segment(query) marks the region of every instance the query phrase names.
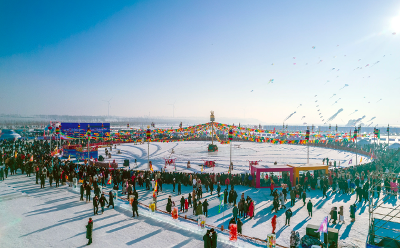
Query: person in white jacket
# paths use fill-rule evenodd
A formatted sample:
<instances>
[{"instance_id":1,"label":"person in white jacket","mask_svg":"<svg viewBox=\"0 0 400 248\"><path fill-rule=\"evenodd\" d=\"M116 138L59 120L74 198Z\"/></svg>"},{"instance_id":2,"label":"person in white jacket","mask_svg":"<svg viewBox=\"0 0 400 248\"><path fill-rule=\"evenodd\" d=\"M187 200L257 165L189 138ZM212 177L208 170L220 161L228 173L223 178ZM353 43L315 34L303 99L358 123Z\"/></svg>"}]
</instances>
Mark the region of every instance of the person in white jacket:
<instances>
[{"instance_id":1,"label":"person in white jacket","mask_svg":"<svg viewBox=\"0 0 400 248\"><path fill-rule=\"evenodd\" d=\"M282 208L286 209L285 203L284 196L282 192L280 192L279 197L279 199L281 203L281 209L284 209Z\"/></svg>"}]
</instances>

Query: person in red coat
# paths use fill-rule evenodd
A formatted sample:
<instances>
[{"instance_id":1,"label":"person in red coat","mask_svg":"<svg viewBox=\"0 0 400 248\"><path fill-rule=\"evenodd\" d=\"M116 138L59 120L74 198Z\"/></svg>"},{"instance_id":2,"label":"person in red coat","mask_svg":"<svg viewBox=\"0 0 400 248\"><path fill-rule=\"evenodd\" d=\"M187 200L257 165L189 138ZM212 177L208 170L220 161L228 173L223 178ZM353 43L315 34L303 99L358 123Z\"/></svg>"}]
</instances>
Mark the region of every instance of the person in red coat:
<instances>
[{"instance_id":1,"label":"person in red coat","mask_svg":"<svg viewBox=\"0 0 400 248\"><path fill-rule=\"evenodd\" d=\"M189 207L188 200L189 199L185 199L185 204L184 202L186 213L188 210L188 205Z\"/></svg>"},{"instance_id":2,"label":"person in red coat","mask_svg":"<svg viewBox=\"0 0 400 248\"><path fill-rule=\"evenodd\" d=\"M270 195L271 197L274 191L274 183L275 182L271 181L271 186L270 184L271 193Z\"/></svg>"},{"instance_id":3,"label":"person in red coat","mask_svg":"<svg viewBox=\"0 0 400 248\"><path fill-rule=\"evenodd\" d=\"M225 181L226 188L227 190L230 183L229 177L228 179L227 177Z\"/></svg>"},{"instance_id":4,"label":"person in red coat","mask_svg":"<svg viewBox=\"0 0 400 248\"><path fill-rule=\"evenodd\" d=\"M248 216L249 214L250 219L252 219L254 215L254 203L251 199L249 206L249 211Z\"/></svg>"},{"instance_id":5,"label":"person in red coat","mask_svg":"<svg viewBox=\"0 0 400 248\"><path fill-rule=\"evenodd\" d=\"M275 231L277 222L276 217L277 219L277 215L274 215L271 221L272 227L272 234L275 234Z\"/></svg>"}]
</instances>

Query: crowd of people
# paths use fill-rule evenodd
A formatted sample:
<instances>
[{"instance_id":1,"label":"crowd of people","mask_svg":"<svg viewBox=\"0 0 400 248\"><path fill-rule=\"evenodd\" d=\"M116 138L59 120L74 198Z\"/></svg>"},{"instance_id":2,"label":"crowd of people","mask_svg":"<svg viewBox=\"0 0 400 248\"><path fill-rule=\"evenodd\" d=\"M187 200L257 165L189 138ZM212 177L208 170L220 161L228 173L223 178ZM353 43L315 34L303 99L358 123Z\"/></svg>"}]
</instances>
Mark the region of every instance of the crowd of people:
<instances>
[{"instance_id":1,"label":"crowd of people","mask_svg":"<svg viewBox=\"0 0 400 248\"><path fill-rule=\"evenodd\" d=\"M132 207L133 217L138 216L139 195L135 187L143 187L147 190L153 190L157 186L153 200L157 205L157 194L163 190L163 184L172 184L173 192L180 196L180 212L188 212L189 208L193 207L193 215L209 215L208 210L209 204L207 199L202 200L205 191L223 198L223 202L232 206L232 218L228 224L237 224L238 232L242 234L243 222L240 218L255 218L255 204L250 195L246 197L243 193L239 196L235 189L236 185L253 187L255 182L255 176L248 173L237 174L219 173L196 173L117 169L93 166L86 163L80 164L51 155L53 151L51 147L56 147L56 142L50 145L50 141L10 141L2 140L0 144L0 166L4 164L4 168L0 168L0 180L4 180L9 176L20 172L28 177L35 176L37 184L44 188L48 180L49 186L59 187L60 183L64 185L72 186L74 177L81 182L80 191L80 200L84 202L84 194L87 202L93 201L94 216L98 214L98 208L101 207L101 214L105 211L105 206L114 208L114 195L110 188L107 199L100 188L111 184L113 190L120 190L128 199L132 198ZM279 192L271 181L271 194L273 198L271 212L285 211L285 225L290 226L290 219L294 212L289 208L296 204L296 200L301 200L308 212L308 216L312 219L313 206L312 199L306 195L308 190L320 190L323 198L328 197L326 192L331 191L330 198L337 194L351 194L355 192L357 196L356 202L349 209L351 221L355 221L355 215L357 208L357 204L368 204L371 195L379 198L382 191L390 197L396 196L400 182L397 167L400 157L384 147L377 147L374 151L377 158L372 162L346 168L335 166L329 170L329 174L315 176L309 172L302 175L294 184L287 178L283 178L282 187ZM332 223L340 222L345 223L343 206L333 206L330 212ZM214 247L214 232L210 231L203 238L205 243L210 244L206 247ZM169 197L166 207L166 212L170 213L177 204ZM182 195L182 186L193 186L193 191L186 195ZM289 207L286 203L289 195L291 203ZM90 221L88 230L92 228L94 221ZM94 198L90 197L93 190Z\"/></svg>"}]
</instances>

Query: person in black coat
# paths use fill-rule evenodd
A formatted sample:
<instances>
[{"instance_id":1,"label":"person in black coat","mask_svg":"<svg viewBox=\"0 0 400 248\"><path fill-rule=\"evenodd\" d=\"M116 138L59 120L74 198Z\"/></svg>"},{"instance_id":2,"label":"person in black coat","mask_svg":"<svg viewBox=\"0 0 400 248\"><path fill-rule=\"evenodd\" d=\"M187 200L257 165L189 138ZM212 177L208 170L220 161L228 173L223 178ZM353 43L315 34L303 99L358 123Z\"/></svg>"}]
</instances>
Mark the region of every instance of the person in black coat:
<instances>
[{"instance_id":1,"label":"person in black coat","mask_svg":"<svg viewBox=\"0 0 400 248\"><path fill-rule=\"evenodd\" d=\"M277 213L279 209L279 200L276 196L273 201L273 207L271 211L271 214L275 209L275 213Z\"/></svg>"},{"instance_id":2,"label":"person in black coat","mask_svg":"<svg viewBox=\"0 0 400 248\"><path fill-rule=\"evenodd\" d=\"M90 201L88 202L90 202L91 188L89 184L87 184L85 188L86 194L86 202Z\"/></svg>"},{"instance_id":3,"label":"person in black coat","mask_svg":"<svg viewBox=\"0 0 400 248\"><path fill-rule=\"evenodd\" d=\"M225 189L224 194L224 204L227 204L228 193L227 189Z\"/></svg>"},{"instance_id":4,"label":"person in black coat","mask_svg":"<svg viewBox=\"0 0 400 248\"><path fill-rule=\"evenodd\" d=\"M40 175L40 180L41 188L45 188L45 175L43 174Z\"/></svg>"},{"instance_id":5,"label":"person in black coat","mask_svg":"<svg viewBox=\"0 0 400 248\"><path fill-rule=\"evenodd\" d=\"M203 236L204 244L204 248L211 248L211 243L210 230L207 230L206 234Z\"/></svg>"},{"instance_id":6,"label":"person in black coat","mask_svg":"<svg viewBox=\"0 0 400 248\"><path fill-rule=\"evenodd\" d=\"M219 181L218 184L217 189L218 197L220 197L220 195L221 187Z\"/></svg>"},{"instance_id":7,"label":"person in black coat","mask_svg":"<svg viewBox=\"0 0 400 248\"><path fill-rule=\"evenodd\" d=\"M80 187L80 201L83 201L83 198L85 186L83 183Z\"/></svg>"},{"instance_id":8,"label":"person in black coat","mask_svg":"<svg viewBox=\"0 0 400 248\"><path fill-rule=\"evenodd\" d=\"M183 195L180 200L180 207L181 205L180 211L183 212L185 208L185 199Z\"/></svg>"},{"instance_id":9,"label":"person in black coat","mask_svg":"<svg viewBox=\"0 0 400 248\"><path fill-rule=\"evenodd\" d=\"M193 205L193 214L195 214L197 207L197 202L196 198L194 198Z\"/></svg>"},{"instance_id":10,"label":"person in black coat","mask_svg":"<svg viewBox=\"0 0 400 248\"><path fill-rule=\"evenodd\" d=\"M191 208L192 206L192 198L191 193L189 193L188 200L188 204Z\"/></svg>"},{"instance_id":11,"label":"person in black coat","mask_svg":"<svg viewBox=\"0 0 400 248\"><path fill-rule=\"evenodd\" d=\"M114 196L112 192L111 190L109 193L109 203L107 207L108 209L111 204L114 210Z\"/></svg>"},{"instance_id":12,"label":"person in black coat","mask_svg":"<svg viewBox=\"0 0 400 248\"><path fill-rule=\"evenodd\" d=\"M203 213L207 218L208 216L208 208L209 204L208 203L206 198L202 205L203 207Z\"/></svg>"},{"instance_id":13,"label":"person in black coat","mask_svg":"<svg viewBox=\"0 0 400 248\"><path fill-rule=\"evenodd\" d=\"M293 213L292 213L291 209L287 209L289 210L286 210L285 214L286 218L285 223L285 227L286 225L290 226L290 218L291 218Z\"/></svg>"},{"instance_id":14,"label":"person in black coat","mask_svg":"<svg viewBox=\"0 0 400 248\"><path fill-rule=\"evenodd\" d=\"M138 210L138 203L137 199L134 198L132 202L132 206L133 216L131 217L135 217L135 212L138 218L139 217Z\"/></svg>"},{"instance_id":15,"label":"person in black coat","mask_svg":"<svg viewBox=\"0 0 400 248\"><path fill-rule=\"evenodd\" d=\"M94 215L98 214L98 207L99 201L98 203L98 198L96 195L93 199L94 214Z\"/></svg>"},{"instance_id":16,"label":"person in black coat","mask_svg":"<svg viewBox=\"0 0 400 248\"><path fill-rule=\"evenodd\" d=\"M303 191L302 196L303 202L303 206L307 205L306 204L305 200L306 202L306 193L307 192Z\"/></svg>"},{"instance_id":17,"label":"person in black coat","mask_svg":"<svg viewBox=\"0 0 400 248\"><path fill-rule=\"evenodd\" d=\"M103 215L105 204L107 203L108 205L108 202L104 195L105 194L101 194L101 196L99 200L99 202L101 206L102 213Z\"/></svg>"}]
</instances>

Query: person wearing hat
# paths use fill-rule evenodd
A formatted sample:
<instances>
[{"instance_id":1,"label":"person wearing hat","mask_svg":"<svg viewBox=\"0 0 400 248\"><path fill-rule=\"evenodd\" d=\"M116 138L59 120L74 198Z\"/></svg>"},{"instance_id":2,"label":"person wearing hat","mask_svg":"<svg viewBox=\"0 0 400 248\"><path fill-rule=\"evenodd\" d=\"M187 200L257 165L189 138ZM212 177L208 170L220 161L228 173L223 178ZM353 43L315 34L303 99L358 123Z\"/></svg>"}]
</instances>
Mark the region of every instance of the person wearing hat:
<instances>
[{"instance_id":1,"label":"person wearing hat","mask_svg":"<svg viewBox=\"0 0 400 248\"><path fill-rule=\"evenodd\" d=\"M212 247L211 244L210 230L207 230L206 234L203 236L204 244L204 248L210 248Z\"/></svg>"},{"instance_id":2,"label":"person wearing hat","mask_svg":"<svg viewBox=\"0 0 400 248\"><path fill-rule=\"evenodd\" d=\"M173 178L173 192L175 192L175 184L176 186L175 178Z\"/></svg>"},{"instance_id":3,"label":"person wearing hat","mask_svg":"<svg viewBox=\"0 0 400 248\"><path fill-rule=\"evenodd\" d=\"M87 245L90 245L92 242L92 236L93 226L93 222L92 218L89 218L88 224L86 226L87 231L86 232L86 238L89 240Z\"/></svg>"}]
</instances>

